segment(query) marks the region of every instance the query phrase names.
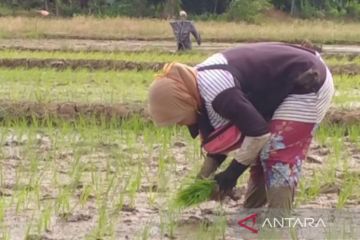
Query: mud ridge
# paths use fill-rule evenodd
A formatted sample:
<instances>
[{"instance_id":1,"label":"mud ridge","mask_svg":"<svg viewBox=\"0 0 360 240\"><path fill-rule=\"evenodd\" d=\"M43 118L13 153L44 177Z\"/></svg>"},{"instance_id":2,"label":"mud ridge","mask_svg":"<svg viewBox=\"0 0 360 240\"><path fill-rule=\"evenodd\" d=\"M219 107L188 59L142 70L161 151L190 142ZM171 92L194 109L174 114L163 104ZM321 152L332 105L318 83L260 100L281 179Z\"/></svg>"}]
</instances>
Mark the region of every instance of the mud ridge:
<instances>
[{"instance_id":1,"label":"mud ridge","mask_svg":"<svg viewBox=\"0 0 360 240\"><path fill-rule=\"evenodd\" d=\"M136 62L127 61L105 60L87 60L79 59L81 60L73 59L75 60L51 59L0 59L0 67L15 68L21 67L24 68L51 68L59 70L63 70L69 68L73 70L79 69L102 70L135 70L139 71L144 70L152 70L156 71L159 70L163 67L164 63L158 63Z\"/></svg>"},{"instance_id":2,"label":"mud ridge","mask_svg":"<svg viewBox=\"0 0 360 240\"><path fill-rule=\"evenodd\" d=\"M73 121L81 118L87 120L100 120L104 121L119 120L123 120L138 115L147 118L148 115L145 111L143 104L137 103L110 104L92 103L88 104L84 103L69 102L55 103L23 102L0 101L0 121L24 119L29 121L40 120L57 119L67 121Z\"/></svg>"},{"instance_id":3,"label":"mud ridge","mask_svg":"<svg viewBox=\"0 0 360 240\"><path fill-rule=\"evenodd\" d=\"M104 104L98 103L83 103L69 102L55 103L23 102L0 101L0 121L25 119L30 121L37 120L46 120L57 119L67 121L74 121L80 119L108 121L124 120L135 116L139 116L149 121L149 115L144 103L140 102L128 103ZM360 108L352 109L331 108L326 116L325 121L330 123L337 124L351 125L352 124L359 124L360 114Z\"/></svg>"},{"instance_id":4,"label":"mud ridge","mask_svg":"<svg viewBox=\"0 0 360 240\"><path fill-rule=\"evenodd\" d=\"M80 59L75 59L71 60L67 59L27 59L0 59L0 67L15 68L50 68L59 70L70 69L74 70L78 69L101 70L137 70L135 71L150 70L157 71L162 69L164 62L135 62L131 61L111 60ZM360 74L360 64L345 64L343 65L330 65L330 69L333 74L337 74L356 75ZM185 63L189 65L194 65L194 63Z\"/></svg>"}]
</instances>

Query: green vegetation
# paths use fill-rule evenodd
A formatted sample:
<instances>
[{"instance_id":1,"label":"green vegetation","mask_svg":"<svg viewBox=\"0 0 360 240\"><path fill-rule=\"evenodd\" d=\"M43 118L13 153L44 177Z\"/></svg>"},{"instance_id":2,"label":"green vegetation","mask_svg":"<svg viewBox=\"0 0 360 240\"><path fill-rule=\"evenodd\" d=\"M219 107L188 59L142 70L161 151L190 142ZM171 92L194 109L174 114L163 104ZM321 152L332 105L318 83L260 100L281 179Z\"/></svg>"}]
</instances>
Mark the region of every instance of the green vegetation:
<instances>
[{"instance_id":1,"label":"green vegetation","mask_svg":"<svg viewBox=\"0 0 360 240\"><path fill-rule=\"evenodd\" d=\"M333 18L348 17L358 19L360 11L360 3L355 0L339 0L335 1L329 0L321 0L313 1L309 0L291 1L269 0L200 0L196 1L184 0L138 0L134 1L128 0L110 0L106 1L100 0L87 0L73 1L59 0L55 1L45 0L31 0L23 1L5 0L1 3L4 7L0 9L0 15L20 14L19 10L26 9L36 9L43 8L50 11L55 15L70 16L77 14L89 14L99 16L113 16L124 15L134 17L158 17L175 16L180 8L184 9L192 14L201 15L202 18L212 18L233 15L232 9L238 9L237 18L247 21L254 20L247 18L251 15L257 15L263 13L264 5L277 10L280 10L289 15L305 18L322 18L329 17Z\"/></svg>"},{"instance_id":2,"label":"green vegetation","mask_svg":"<svg viewBox=\"0 0 360 240\"><path fill-rule=\"evenodd\" d=\"M165 63L174 61L191 64L197 64L204 60L212 54L210 53L198 52L194 51L182 53L174 53L154 51L125 52L117 51L112 52L90 51L34 51L26 50L4 49L0 49L0 56L4 59L41 59L64 60L110 60L151 63ZM360 56L350 56L342 55L338 56L326 55L323 57L327 64L334 65L345 65L349 64L360 65Z\"/></svg>"},{"instance_id":3,"label":"green vegetation","mask_svg":"<svg viewBox=\"0 0 360 240\"><path fill-rule=\"evenodd\" d=\"M335 75L334 77L334 81L336 92L333 101L335 105L346 107L350 107L354 106L359 107L360 97L360 76L358 75L353 76L341 75Z\"/></svg>"},{"instance_id":4,"label":"green vegetation","mask_svg":"<svg viewBox=\"0 0 360 240\"><path fill-rule=\"evenodd\" d=\"M0 152L1 160L0 179L1 183L0 210L0 226L3 238L11 240L17 228L10 228L5 214L13 214L22 215L30 213L33 217L27 221L19 221L17 225L26 227L26 236L41 236L47 232L56 230L56 219L60 219L69 227L77 217L90 218L96 222L89 232L80 232L67 231L66 238L76 234L88 239L112 237L116 239L121 233L122 226L121 219L126 219L126 212L147 209L158 209L167 216L160 220L161 231L169 236L176 236L183 228L172 202L177 190L182 188L182 183L192 178L199 169L201 158L198 141L191 139L185 128L157 128L141 119L135 118L121 122L94 122L81 120L74 122L58 121L56 127L50 122L38 122L34 120L30 126L26 120L11 120L5 117L0 128ZM150 71L143 72L127 71L90 71L86 70L74 71L69 70L57 71L50 69L0 69L1 99L19 100L52 101L107 102L145 100L146 90L155 73ZM331 207L343 208L360 197L358 175L353 169L352 154L345 143L350 143L360 147L360 129L359 125L347 126L324 125L317 131L316 140L320 145L330 149L330 155L324 157L324 162L320 166L322 171L307 169L300 184L296 200L298 205L306 205L322 196L325 184L341 189L331 203ZM213 224L199 222L198 225L190 225L189 235L202 237L223 236L226 230L225 213L221 212ZM335 103L351 95L357 98L350 100L358 102L359 76L342 76L335 76L335 83L338 90ZM181 206L188 206L208 198L213 182L190 186L190 191L180 193ZM135 235L151 239L151 224L136 230ZM238 181L238 186L246 186L248 172ZM158 211L141 220L147 221L159 215ZM86 214L89 209L95 209L90 216ZM205 190L193 195L195 189ZM129 85L134 92L128 93Z\"/></svg>"},{"instance_id":5,"label":"green vegetation","mask_svg":"<svg viewBox=\"0 0 360 240\"><path fill-rule=\"evenodd\" d=\"M193 206L209 200L214 192L216 185L215 181L211 180L203 179L197 179L190 183L188 184L181 189L178 192L174 201L175 207L177 207L181 209Z\"/></svg>"},{"instance_id":6,"label":"green vegetation","mask_svg":"<svg viewBox=\"0 0 360 240\"><path fill-rule=\"evenodd\" d=\"M349 64L360 65L360 56L350 56L352 57L346 56L325 56L324 59L327 64L332 65L347 65Z\"/></svg>"},{"instance_id":7,"label":"green vegetation","mask_svg":"<svg viewBox=\"0 0 360 240\"><path fill-rule=\"evenodd\" d=\"M33 124L29 126L26 122L5 121L0 129L1 168L2 195L0 196L0 226L6 226L6 217L1 217L13 209L19 215L31 213L34 217L27 222L19 219L17 226L27 226L27 235L41 236L47 232L56 231L56 219L62 219L64 225L69 227L77 216L96 219L96 223L90 232L75 232L70 228L64 235L69 238L73 234L90 239L112 236L116 239L121 233L121 219L127 217L126 212L129 211L154 208L166 213L166 217L161 220L160 228L169 236L176 235L178 227L181 231L183 226L178 224L175 205L167 204L173 202L172 196L187 178L192 177L197 170L201 157L198 150L198 142L191 139L185 128L159 128L135 118L121 123L101 124L78 122L74 124L64 122L58 126ZM329 206L340 208L346 207L352 200L360 198L358 173L352 169L351 155L343 140L345 135L351 136L350 143L359 143L360 127L355 125L347 127L324 125L318 130L316 138L318 143L330 150L330 155L325 157L323 164L319 165L321 172L316 168L309 170L304 170L296 200L298 204L307 204L321 196L324 185L335 186L340 190ZM190 191L183 190L178 197L181 206L189 206L208 198L214 183L205 181L190 185ZM205 236L207 230L218 236L224 234L227 226L224 217L225 212L220 212L217 220L212 224L189 225L189 231L181 234ZM2 228L3 235L10 239L17 227ZM174 156L174 152L179 150L175 144L178 140L186 144L184 150ZM138 219L138 224L149 221L159 214L155 212L144 219ZM147 228L140 228L134 234L145 236L149 233ZM247 175L243 175L239 182L239 186L245 186ZM96 208L94 215L86 215L89 208ZM305 162L306 169L310 164ZM189 170L179 170L185 168Z\"/></svg>"},{"instance_id":8,"label":"green vegetation","mask_svg":"<svg viewBox=\"0 0 360 240\"><path fill-rule=\"evenodd\" d=\"M188 139L183 130L177 129L158 129L137 119L133 119L122 124L120 129L116 127L115 123L108 127L102 127L96 124L83 123L79 122L74 126L65 122L59 127L31 125L27 126L26 122L12 122L4 123L0 131L2 137L0 142L2 155L1 164L1 191L8 190L5 186L9 186L10 195L0 195L0 211L4 212L15 208L18 215L29 210L35 217L29 222L19 222L20 225L28 224L28 235L33 234L41 235L47 231L52 230L55 223L52 218L56 217L64 219L65 223L71 224L70 218L77 212L85 211L94 204L98 212L94 217L99 216L93 233L97 238L105 236L114 230L115 219L121 216L121 212L124 206L131 206L138 197L150 197L150 193L141 193L138 188L148 179L156 185L162 184L165 189L174 184L175 175L169 176L173 180L167 181L158 180L157 168L149 168L153 161L160 161L154 154L161 153L164 158L172 157L169 153L170 145L174 140L173 135L183 135ZM11 150L18 141L21 141L21 152L15 156L5 150L8 145ZM156 201L152 203L161 208L161 192L155 191ZM160 142L168 143L155 151L153 149ZM171 167L172 163L166 161L164 170ZM16 166L8 165L13 161L20 161ZM141 170L142 166L150 170L145 173ZM1 225L7 220L2 217L0 219ZM140 146L142 150L141 156L137 153ZM129 149L123 152L118 149ZM190 146L187 151L192 151Z\"/></svg>"},{"instance_id":9,"label":"green vegetation","mask_svg":"<svg viewBox=\"0 0 360 240\"><path fill-rule=\"evenodd\" d=\"M19 68L13 69L0 68L0 88L1 100L24 101L33 101L46 103L51 102L58 102L71 101L85 103L90 103L94 102L101 103L122 103L138 101L145 101L148 87L154 78L156 73L152 71L100 71L81 70L73 71L69 69L62 71L58 71L51 69L23 69ZM357 106L360 100L360 76L336 75L334 77L336 92L334 99L334 104L338 106L348 107ZM131 85L131 90L128 89Z\"/></svg>"},{"instance_id":10,"label":"green vegetation","mask_svg":"<svg viewBox=\"0 0 360 240\"><path fill-rule=\"evenodd\" d=\"M198 63L206 59L210 54L196 52L180 53L156 52L157 51L133 52L91 52L57 51L37 51L15 50L0 50L0 57L8 59L17 59L21 58L32 59L63 59L80 60L78 59L87 60L116 60L138 62L147 62L151 63L158 62L162 62L164 63L173 61L191 63Z\"/></svg>"},{"instance_id":11,"label":"green vegetation","mask_svg":"<svg viewBox=\"0 0 360 240\"><path fill-rule=\"evenodd\" d=\"M341 208L345 207L345 204L352 199L358 199L360 196L360 189L354 186L359 186L360 182L357 173L354 168L354 164L351 153L346 150L348 145L344 141L344 135L353 136L349 139L350 143L359 146L360 140L360 125L347 126L347 127L323 124L318 130L315 138L320 145L320 146L328 148L330 153L326 158L321 166L321 170L313 169L311 174L307 176L304 176L302 181L300 181L299 192L296 201L297 205L305 204L314 200L324 193L331 193L338 194L338 198L334 200L325 207L334 207Z\"/></svg>"},{"instance_id":12,"label":"green vegetation","mask_svg":"<svg viewBox=\"0 0 360 240\"><path fill-rule=\"evenodd\" d=\"M106 18L84 17L80 16L67 19L51 18L52 19L17 17L2 17L0 23L0 38L16 38L73 38L96 39L133 39L156 40L163 39L173 41L174 37L169 24L170 21L157 19L134 19L122 17L110 18ZM275 21L267 21L259 25L233 22L209 21L197 21L196 26L200 32L203 40L208 41L245 42L250 41L274 41L301 42L307 39L316 43L359 43L360 36L359 29L360 23L356 22L331 21L327 20L297 20Z\"/></svg>"},{"instance_id":13,"label":"green vegetation","mask_svg":"<svg viewBox=\"0 0 360 240\"><path fill-rule=\"evenodd\" d=\"M29 70L19 69L14 70L8 69L0 69L0 92L2 100L27 100L47 103L52 102L73 101L85 103L94 102L104 103L129 102L141 100L145 100L147 89L156 74L151 71L144 71L140 72L130 71L125 71L121 72L115 71L94 71L85 70L73 71L69 69L61 72L49 69L33 69Z\"/></svg>"},{"instance_id":14,"label":"green vegetation","mask_svg":"<svg viewBox=\"0 0 360 240\"><path fill-rule=\"evenodd\" d=\"M233 206L211 202L211 207L194 208L202 201L209 199L214 187L214 181L200 180L193 182L202 162L199 140L191 138L186 128L175 127L158 128L145 119L136 116L123 121L102 118L69 120L57 119L55 125L52 119L46 120L14 118L4 115L0 108L1 125L0 130L0 239L51 239L60 236L65 239L71 239L75 236L82 239L119 239L130 233L129 238L150 239L172 238L185 239L226 239L230 226L227 221ZM30 101L49 103L66 101L80 103L124 103L136 101L146 105L147 89L156 73L151 71L60 70L45 68L0 68L0 101L15 102ZM309 153L322 157L320 162L303 162L302 176L295 199L298 206L311 206L344 209L359 204L360 194L360 182L357 157L360 147L360 124L340 125L322 124L316 133L316 147ZM0 50L1 58L64 59L120 60L149 63L177 61L191 63L196 63L206 58L207 54L192 52L181 54L174 54L159 52L81 52ZM5 18L0 22L2 26L14 21L19 24L0 28L4 37L13 32L22 36L32 33L34 26L26 24L37 23L37 33L53 33L64 29L66 34L89 34L85 17L64 20L51 19L55 24L52 29L44 19ZM359 107L360 97L360 75L334 75L336 93L333 103L335 107ZM247 28L240 31L258 30L249 37L256 38L263 31L278 38L296 39L310 33L307 21L299 21L293 24L293 29L282 30L288 23L278 27L280 32L273 33L276 24L259 26L227 23L226 27ZM162 32L161 37L167 36L164 25L165 21L144 19L138 20L139 28L134 27L145 36L149 36L151 30ZM331 65L360 65L360 57L346 57L328 56L324 59ZM108 23L109 30L122 19L89 19L97 37L106 30L99 27L98 23ZM352 30L359 25L355 24L329 40L354 40L358 33ZM211 23L199 22L215 37L220 24L211 29ZM249 171L238 180L238 187L246 187ZM85 22L76 30L66 30L74 21ZM318 29L322 26L332 26L333 22L316 22L314 29ZM147 31L149 21L158 25ZM226 35L234 39L240 36L234 31L234 36ZM328 35L334 30L323 28ZM119 36L123 29L110 36ZM334 239L333 234L329 234L328 239ZM317 39L324 39L330 36L321 36ZM220 169L226 168L226 161ZM344 25L337 24L338 30Z\"/></svg>"}]
</instances>

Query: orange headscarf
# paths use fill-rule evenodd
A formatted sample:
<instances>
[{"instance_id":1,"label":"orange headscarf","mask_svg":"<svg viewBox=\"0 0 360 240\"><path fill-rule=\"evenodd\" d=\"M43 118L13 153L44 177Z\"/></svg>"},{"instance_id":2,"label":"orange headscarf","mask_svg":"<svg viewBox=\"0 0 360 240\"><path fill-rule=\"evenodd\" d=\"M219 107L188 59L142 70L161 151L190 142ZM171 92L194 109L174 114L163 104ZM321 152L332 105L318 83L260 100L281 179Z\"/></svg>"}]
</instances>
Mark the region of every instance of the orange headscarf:
<instances>
[{"instance_id":1,"label":"orange headscarf","mask_svg":"<svg viewBox=\"0 0 360 240\"><path fill-rule=\"evenodd\" d=\"M196 70L192 67L179 63L172 63L164 66L164 73L157 77L150 86L149 95L149 112L154 122L159 126L166 126L176 124L190 125L196 121L197 112L200 105L200 97L197 86L196 74Z\"/></svg>"}]
</instances>

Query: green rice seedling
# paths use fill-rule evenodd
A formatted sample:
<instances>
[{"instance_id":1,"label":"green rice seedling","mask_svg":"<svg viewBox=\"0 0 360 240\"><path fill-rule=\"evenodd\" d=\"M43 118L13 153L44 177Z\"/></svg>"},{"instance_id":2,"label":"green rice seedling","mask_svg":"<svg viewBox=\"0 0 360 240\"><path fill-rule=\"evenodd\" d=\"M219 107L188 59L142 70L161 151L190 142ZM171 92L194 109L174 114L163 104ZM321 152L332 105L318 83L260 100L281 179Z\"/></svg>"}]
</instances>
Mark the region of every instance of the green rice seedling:
<instances>
[{"instance_id":1,"label":"green rice seedling","mask_svg":"<svg viewBox=\"0 0 360 240\"><path fill-rule=\"evenodd\" d=\"M149 206L154 207L156 207L157 199L158 194L152 190L151 186L150 189L150 190L147 194L147 198Z\"/></svg>"},{"instance_id":2,"label":"green rice seedling","mask_svg":"<svg viewBox=\"0 0 360 240\"><path fill-rule=\"evenodd\" d=\"M141 233L141 237L140 235L137 239L145 240L149 239L150 235L150 227L147 225L145 225L142 230Z\"/></svg>"},{"instance_id":3,"label":"green rice seedling","mask_svg":"<svg viewBox=\"0 0 360 240\"><path fill-rule=\"evenodd\" d=\"M36 207L37 205L37 209L40 209L41 207L41 189L40 180L39 178L33 186L32 184L32 189L31 193L32 193L35 204Z\"/></svg>"},{"instance_id":4,"label":"green rice seedling","mask_svg":"<svg viewBox=\"0 0 360 240\"><path fill-rule=\"evenodd\" d=\"M77 151L75 151L74 155L74 159L73 164L71 168L70 174L71 180L70 186L74 192L74 190L76 190L79 185L80 184L83 171L83 167L81 163L80 162L81 153L80 153Z\"/></svg>"},{"instance_id":5,"label":"green rice seedling","mask_svg":"<svg viewBox=\"0 0 360 240\"><path fill-rule=\"evenodd\" d=\"M37 223L37 233L40 235L45 231L50 229L51 220L52 212L52 208L49 203L49 205L44 208L40 214L40 216Z\"/></svg>"},{"instance_id":6,"label":"green rice seedling","mask_svg":"<svg viewBox=\"0 0 360 240\"><path fill-rule=\"evenodd\" d=\"M194 182L186 185L182 188L179 191L176 195L174 202L174 206L181 209L193 206L202 203L202 202L210 200L210 199L216 188L216 183L214 180L206 179L196 179Z\"/></svg>"},{"instance_id":7,"label":"green rice seedling","mask_svg":"<svg viewBox=\"0 0 360 240\"><path fill-rule=\"evenodd\" d=\"M16 198L15 196L16 202L16 213L18 213L23 209L24 209L27 204L28 194L28 190L25 188L20 189L22 190L17 191Z\"/></svg>"},{"instance_id":8,"label":"green rice seedling","mask_svg":"<svg viewBox=\"0 0 360 240\"><path fill-rule=\"evenodd\" d=\"M324 125L320 125L320 126L316 131L316 133L315 138L318 143L323 146L326 146L327 144L327 143L329 136L328 131L329 133L328 128L328 126L326 126L323 124Z\"/></svg>"},{"instance_id":9,"label":"green rice seedling","mask_svg":"<svg viewBox=\"0 0 360 240\"><path fill-rule=\"evenodd\" d=\"M142 176L142 168L140 164L139 164L138 168L133 171L137 171L132 174L134 176L133 180L130 182L128 190L128 194L130 201L130 206L133 207L135 206L136 195L139 188L141 184Z\"/></svg>"},{"instance_id":10,"label":"green rice seedling","mask_svg":"<svg viewBox=\"0 0 360 240\"><path fill-rule=\"evenodd\" d=\"M1 229L0 235L0 239L3 240L11 240L11 238L10 231L7 229L3 227Z\"/></svg>"},{"instance_id":11,"label":"green rice seedling","mask_svg":"<svg viewBox=\"0 0 360 240\"><path fill-rule=\"evenodd\" d=\"M95 228L87 237L87 239L101 239L114 237L114 229L109 218L108 213L107 215L106 204L102 202L102 206L98 208L98 217L97 224Z\"/></svg>"},{"instance_id":12,"label":"green rice seedling","mask_svg":"<svg viewBox=\"0 0 360 240\"><path fill-rule=\"evenodd\" d=\"M114 202L115 207L113 213L115 215L116 215L120 214L123 208L125 201L125 191L121 191L118 195L118 197L119 198L115 199L115 204Z\"/></svg>"},{"instance_id":13,"label":"green rice seedling","mask_svg":"<svg viewBox=\"0 0 360 240\"><path fill-rule=\"evenodd\" d=\"M350 141L355 144L359 147L360 147L360 125L358 124L354 124L352 125L347 127L347 130L349 138Z\"/></svg>"},{"instance_id":14,"label":"green rice seedling","mask_svg":"<svg viewBox=\"0 0 360 240\"><path fill-rule=\"evenodd\" d=\"M357 183L356 179L350 175L346 172L345 173L344 172L345 176L344 182L342 185L340 193L338 197L337 208L343 208L347 202L349 198L353 193L353 190Z\"/></svg>"},{"instance_id":15,"label":"green rice seedling","mask_svg":"<svg viewBox=\"0 0 360 240\"><path fill-rule=\"evenodd\" d=\"M0 226L1 226L5 218L6 203L4 197L0 197Z\"/></svg>"},{"instance_id":16,"label":"green rice seedling","mask_svg":"<svg viewBox=\"0 0 360 240\"><path fill-rule=\"evenodd\" d=\"M106 199L109 199L112 191L115 191L116 186L115 182L116 182L117 177L116 175L108 174L106 176L106 181L107 185L106 189L103 194Z\"/></svg>"},{"instance_id":17,"label":"green rice seedling","mask_svg":"<svg viewBox=\"0 0 360 240\"><path fill-rule=\"evenodd\" d=\"M175 238L175 232L177 225L177 221L179 217L179 213L177 209L171 208L167 209L169 210L162 210L160 213L160 230L161 236L164 236L166 233L170 239Z\"/></svg>"},{"instance_id":18,"label":"green rice seedling","mask_svg":"<svg viewBox=\"0 0 360 240\"><path fill-rule=\"evenodd\" d=\"M56 200L55 201L55 212L61 215L66 215L69 213L70 209L70 202L71 192L68 186L64 186L66 187L61 188Z\"/></svg>"},{"instance_id":19,"label":"green rice seedling","mask_svg":"<svg viewBox=\"0 0 360 240\"><path fill-rule=\"evenodd\" d=\"M89 199L91 195L91 194L94 190L92 185L85 185L83 189L83 190L80 195L79 202L80 203L83 208Z\"/></svg>"},{"instance_id":20,"label":"green rice seedling","mask_svg":"<svg viewBox=\"0 0 360 240\"><path fill-rule=\"evenodd\" d=\"M4 186L4 178L5 176L3 175L7 173L3 173L6 171L3 169L3 164L0 160L0 186ZM3 160L5 158L3 158L1 153L2 153L0 149L0 156Z\"/></svg>"},{"instance_id":21,"label":"green rice seedling","mask_svg":"<svg viewBox=\"0 0 360 240\"><path fill-rule=\"evenodd\" d=\"M25 240L32 239L32 235L31 232L33 227L33 223L34 215L32 215L30 221L28 221L27 225L26 223L25 239Z\"/></svg>"},{"instance_id":22,"label":"green rice seedling","mask_svg":"<svg viewBox=\"0 0 360 240\"><path fill-rule=\"evenodd\" d=\"M120 171L121 174L118 175L116 179L117 179L116 189L118 189L118 191L114 191L113 195L114 203L114 213L119 213L122 209L125 202L125 198L129 188L132 178L131 174L128 174L130 170L129 170L127 166L123 166Z\"/></svg>"},{"instance_id":23,"label":"green rice seedling","mask_svg":"<svg viewBox=\"0 0 360 240\"><path fill-rule=\"evenodd\" d=\"M166 161L164 156L162 155L164 154L160 154L158 162L158 166L157 179L158 190L161 192L165 192L166 190L167 183L167 179L166 174L167 174L166 165Z\"/></svg>"},{"instance_id":24,"label":"green rice seedling","mask_svg":"<svg viewBox=\"0 0 360 240\"><path fill-rule=\"evenodd\" d=\"M210 223L209 220L203 220L200 225L199 229L196 235L196 239L209 239L213 240L226 239L225 234L227 226L227 221L225 213L223 211L216 214L220 214L214 217Z\"/></svg>"},{"instance_id":25,"label":"green rice seedling","mask_svg":"<svg viewBox=\"0 0 360 240\"><path fill-rule=\"evenodd\" d=\"M311 179L303 179L303 180L299 182L299 192L297 195L295 202L296 206L298 206L303 203L305 203L317 197L320 193L320 189L322 184L323 184L322 180L323 178L319 175L321 174L314 173L314 174Z\"/></svg>"},{"instance_id":26,"label":"green rice seedling","mask_svg":"<svg viewBox=\"0 0 360 240\"><path fill-rule=\"evenodd\" d=\"M335 183L336 181L336 170L337 172L339 158L334 154L331 154L326 160L326 166L324 166L323 172L319 173L319 175L322 175L324 179L327 179L321 184L330 183ZM341 160L346 159L345 157L341 156Z\"/></svg>"}]
</instances>

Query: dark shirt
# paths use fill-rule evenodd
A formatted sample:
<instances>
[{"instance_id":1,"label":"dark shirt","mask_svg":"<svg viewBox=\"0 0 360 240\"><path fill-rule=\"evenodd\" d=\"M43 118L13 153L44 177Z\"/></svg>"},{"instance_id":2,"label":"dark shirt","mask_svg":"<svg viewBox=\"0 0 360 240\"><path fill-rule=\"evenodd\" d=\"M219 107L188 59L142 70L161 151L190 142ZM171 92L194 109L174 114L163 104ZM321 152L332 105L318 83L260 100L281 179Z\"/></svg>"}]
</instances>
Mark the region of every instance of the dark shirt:
<instances>
[{"instance_id":1,"label":"dark shirt","mask_svg":"<svg viewBox=\"0 0 360 240\"><path fill-rule=\"evenodd\" d=\"M212 103L214 110L221 116L229 120L237 126L244 135L249 136L259 136L268 133L268 121L270 121L275 111L289 94L305 94L317 91L326 79L326 68L314 51L307 49L291 45L278 43L257 43L231 49L221 52L227 60L229 65L235 68L238 72L235 81L238 81L238 86L223 91L215 97ZM310 79L311 88L302 82L308 83L306 78L300 78L303 73L309 71L316 72L317 79ZM197 128L201 130L209 126L206 120L206 114L201 115Z\"/></svg>"}]
</instances>

